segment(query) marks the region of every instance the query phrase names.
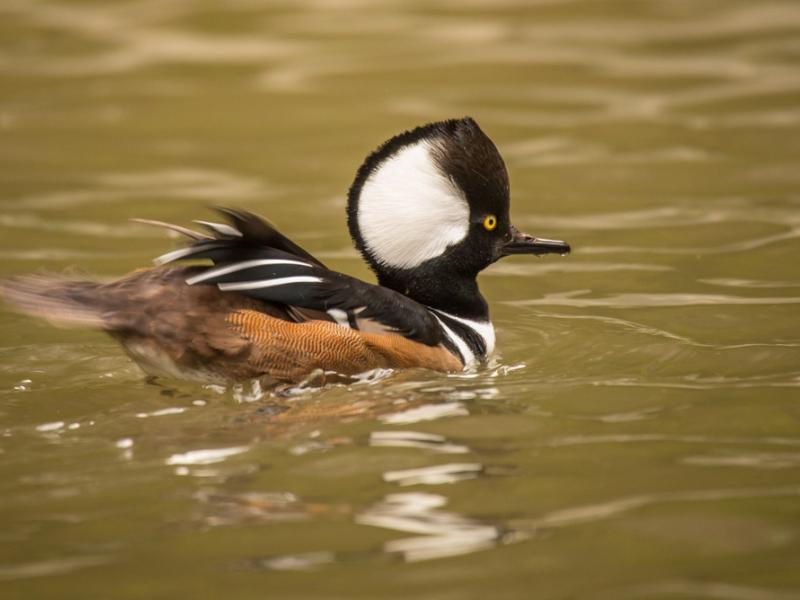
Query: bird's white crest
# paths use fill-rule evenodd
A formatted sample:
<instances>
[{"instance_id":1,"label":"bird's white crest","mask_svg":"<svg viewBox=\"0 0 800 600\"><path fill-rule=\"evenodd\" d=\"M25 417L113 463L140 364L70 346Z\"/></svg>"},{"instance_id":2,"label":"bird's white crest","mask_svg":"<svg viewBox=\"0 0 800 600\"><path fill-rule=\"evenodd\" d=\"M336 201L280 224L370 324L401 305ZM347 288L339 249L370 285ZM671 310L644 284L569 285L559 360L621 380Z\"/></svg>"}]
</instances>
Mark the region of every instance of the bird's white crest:
<instances>
[{"instance_id":1,"label":"bird's white crest","mask_svg":"<svg viewBox=\"0 0 800 600\"><path fill-rule=\"evenodd\" d=\"M363 184L358 203L358 226L368 251L375 260L386 266L405 268L412 268L443 253L448 247L458 243L467 236L469 228L469 206L463 192L440 169L435 162L430 141L423 140L403 148L380 164Z\"/></svg>"}]
</instances>

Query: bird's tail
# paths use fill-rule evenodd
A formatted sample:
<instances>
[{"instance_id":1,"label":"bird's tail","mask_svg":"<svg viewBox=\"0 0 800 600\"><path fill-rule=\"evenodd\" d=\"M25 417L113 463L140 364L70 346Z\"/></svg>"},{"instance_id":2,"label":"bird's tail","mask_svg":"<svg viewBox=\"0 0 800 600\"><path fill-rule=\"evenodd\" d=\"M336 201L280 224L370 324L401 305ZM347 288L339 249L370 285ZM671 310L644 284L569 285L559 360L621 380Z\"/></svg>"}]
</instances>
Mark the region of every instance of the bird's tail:
<instances>
[{"instance_id":1,"label":"bird's tail","mask_svg":"<svg viewBox=\"0 0 800 600\"><path fill-rule=\"evenodd\" d=\"M87 281L75 281L54 275L22 275L0 281L0 297L21 312L45 319L55 324L79 326L105 327L107 318L104 314L108 311L103 302L103 295L97 292L103 284Z\"/></svg>"}]
</instances>

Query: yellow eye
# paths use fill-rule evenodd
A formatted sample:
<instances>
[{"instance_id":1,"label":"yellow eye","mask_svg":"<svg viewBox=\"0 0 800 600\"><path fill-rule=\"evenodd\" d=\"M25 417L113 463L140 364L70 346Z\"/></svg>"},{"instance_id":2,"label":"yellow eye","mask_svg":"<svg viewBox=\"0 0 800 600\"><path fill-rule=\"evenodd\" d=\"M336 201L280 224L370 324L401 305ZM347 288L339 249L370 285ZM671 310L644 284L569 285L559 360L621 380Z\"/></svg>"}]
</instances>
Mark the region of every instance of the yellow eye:
<instances>
[{"instance_id":1,"label":"yellow eye","mask_svg":"<svg viewBox=\"0 0 800 600\"><path fill-rule=\"evenodd\" d=\"M495 215L489 215L484 218L483 224L484 228L488 231L492 231L496 228L497 224L497 219Z\"/></svg>"}]
</instances>

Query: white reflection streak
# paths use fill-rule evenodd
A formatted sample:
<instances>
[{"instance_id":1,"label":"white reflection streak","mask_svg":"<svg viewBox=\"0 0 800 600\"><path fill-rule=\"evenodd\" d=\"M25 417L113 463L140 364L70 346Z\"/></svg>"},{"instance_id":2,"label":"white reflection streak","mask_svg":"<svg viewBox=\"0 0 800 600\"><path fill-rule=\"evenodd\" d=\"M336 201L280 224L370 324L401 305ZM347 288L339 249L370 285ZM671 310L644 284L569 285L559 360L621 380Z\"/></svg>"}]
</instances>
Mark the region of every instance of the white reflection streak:
<instances>
[{"instance_id":1,"label":"white reflection streak","mask_svg":"<svg viewBox=\"0 0 800 600\"><path fill-rule=\"evenodd\" d=\"M180 454L173 454L164 462L168 465L201 465L212 464L224 461L228 457L243 453L249 450L247 446L211 449L203 449L191 451Z\"/></svg>"},{"instance_id":2,"label":"white reflection streak","mask_svg":"<svg viewBox=\"0 0 800 600\"><path fill-rule=\"evenodd\" d=\"M422 536L405 538L388 542L384 546L385 552L401 554L406 562L414 562L464 554L490 548L501 542L503 535L499 528L481 523L451 512L438 510L447 503L446 498L440 495L424 493L389 494L384 500L355 518L357 523L403 532L426 534Z\"/></svg>"},{"instance_id":3,"label":"white reflection streak","mask_svg":"<svg viewBox=\"0 0 800 600\"><path fill-rule=\"evenodd\" d=\"M379 417L381 421L387 424L409 424L424 421L429 421L445 417L460 416L465 416L469 414L465 406L460 402L445 402L447 403L425 405L402 412L386 415Z\"/></svg>"},{"instance_id":4,"label":"white reflection streak","mask_svg":"<svg viewBox=\"0 0 800 600\"><path fill-rule=\"evenodd\" d=\"M402 486L423 484L430 485L435 485L451 483L477 477L483 470L483 466L478 463L452 463L405 470L388 471L383 474L384 481L397 483Z\"/></svg>"},{"instance_id":5,"label":"white reflection streak","mask_svg":"<svg viewBox=\"0 0 800 600\"><path fill-rule=\"evenodd\" d=\"M440 435L434 434L410 431L375 431L370 434L369 444L374 447L410 447L430 450L441 453L458 454L466 453L470 450L465 446L457 444L449 443L445 437Z\"/></svg>"},{"instance_id":6,"label":"white reflection streak","mask_svg":"<svg viewBox=\"0 0 800 600\"><path fill-rule=\"evenodd\" d=\"M178 414L180 414L188 410L184 407L168 407L162 409L156 410L148 413L146 412L137 413L136 416L138 418L144 418L164 416Z\"/></svg>"},{"instance_id":7,"label":"white reflection streak","mask_svg":"<svg viewBox=\"0 0 800 600\"><path fill-rule=\"evenodd\" d=\"M126 460L131 460L133 457L133 449L134 443L133 439L128 437L129 438L121 438L115 442L115 446L122 451L122 458Z\"/></svg>"},{"instance_id":8,"label":"white reflection streak","mask_svg":"<svg viewBox=\"0 0 800 600\"><path fill-rule=\"evenodd\" d=\"M45 423L38 425L35 429L40 432L50 432L57 431L65 427L65 423L62 421L58 421L56 422L51 422Z\"/></svg>"},{"instance_id":9,"label":"white reflection streak","mask_svg":"<svg viewBox=\"0 0 800 600\"><path fill-rule=\"evenodd\" d=\"M317 566L333 562L335 557L334 553L326 552L316 552L311 553L292 555L286 555L260 561L260 567L272 570L293 571L309 570Z\"/></svg>"}]
</instances>

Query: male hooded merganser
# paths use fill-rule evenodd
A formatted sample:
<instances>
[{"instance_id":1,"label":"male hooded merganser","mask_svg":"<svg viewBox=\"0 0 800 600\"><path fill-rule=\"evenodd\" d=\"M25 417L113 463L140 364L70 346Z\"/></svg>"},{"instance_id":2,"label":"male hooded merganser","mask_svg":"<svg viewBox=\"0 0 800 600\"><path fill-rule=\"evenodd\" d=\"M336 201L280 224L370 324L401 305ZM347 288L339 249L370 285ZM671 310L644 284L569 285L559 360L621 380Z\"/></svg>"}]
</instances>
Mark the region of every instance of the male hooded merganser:
<instances>
[{"instance_id":1,"label":"male hooded merganser","mask_svg":"<svg viewBox=\"0 0 800 600\"><path fill-rule=\"evenodd\" d=\"M197 221L208 233L153 221L141 221L173 229L190 238L190 244L156 258L156 268L139 270L113 283L78 282L43 276L21 276L2 283L3 296L20 310L60 322L91 325L103 329L119 340L132 358L149 374L213 381L240 381L259 377L267 382L297 382L318 371L352 375L378 368L422 367L444 372L457 371L485 360L495 347L495 332L475 278L479 272L505 255L522 254L568 253L568 243L522 234L509 223L509 178L503 161L494 144L470 117L427 124L392 138L367 157L348 193L348 227L357 248L378 278L377 286L331 270L255 214L218 208L228 224ZM210 260L212 265L179 266L171 263L184 260Z\"/></svg>"}]
</instances>

